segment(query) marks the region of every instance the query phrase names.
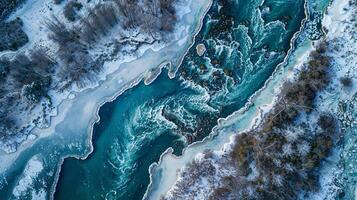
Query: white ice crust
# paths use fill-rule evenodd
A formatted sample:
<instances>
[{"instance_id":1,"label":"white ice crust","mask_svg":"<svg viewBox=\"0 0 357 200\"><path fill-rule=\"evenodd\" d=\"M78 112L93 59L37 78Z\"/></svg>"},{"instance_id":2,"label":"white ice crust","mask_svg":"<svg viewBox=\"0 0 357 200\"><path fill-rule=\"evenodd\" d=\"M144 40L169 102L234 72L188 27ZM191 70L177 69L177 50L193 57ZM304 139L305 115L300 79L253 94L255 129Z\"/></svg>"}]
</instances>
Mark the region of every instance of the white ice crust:
<instances>
[{"instance_id":1,"label":"white ice crust","mask_svg":"<svg viewBox=\"0 0 357 200\"><path fill-rule=\"evenodd\" d=\"M170 41L141 46L136 53L123 56L119 59L112 60L105 63L103 72L99 74L99 81L87 87L79 89L75 87L70 91L59 93L55 91L50 91L50 95L53 101L54 108L51 118L51 122L48 127L42 128L35 127L26 139L21 138L21 143L15 152L13 148L7 149L8 145L0 143L0 159L2 162L0 166L0 175L6 172L13 162L20 156L23 151L36 144L42 139L50 137L54 137L54 144L69 142L69 148L83 148L85 145L87 149L85 157L92 151L91 141L93 124L99 120L98 111L101 106L106 102L111 101L128 89L139 83L142 80L152 76L152 72L162 67L167 66L165 63L169 63L171 67L169 75L173 77L184 56L194 40L195 34L200 30L201 20L206 12L210 5L211 0L181 0L175 5L178 13L178 22ZM56 46L47 37L47 31L45 27L45 20L49 19L53 13L62 20L60 13L63 7L54 6L52 1L28 0L23 7L13 14L10 18L21 17L24 22L24 30L30 38L30 42L18 51L25 51L30 48L36 46L45 46L54 56ZM4 56L13 54L13 52L2 52L0 56Z\"/></svg>"}]
</instances>

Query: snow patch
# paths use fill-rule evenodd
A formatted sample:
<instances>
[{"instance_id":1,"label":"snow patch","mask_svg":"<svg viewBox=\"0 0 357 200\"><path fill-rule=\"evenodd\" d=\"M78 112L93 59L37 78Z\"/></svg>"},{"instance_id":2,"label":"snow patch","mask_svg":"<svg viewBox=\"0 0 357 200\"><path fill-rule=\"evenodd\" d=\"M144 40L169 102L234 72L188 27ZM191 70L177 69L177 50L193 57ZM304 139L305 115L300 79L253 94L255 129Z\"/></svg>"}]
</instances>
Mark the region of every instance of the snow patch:
<instances>
[{"instance_id":1,"label":"snow patch","mask_svg":"<svg viewBox=\"0 0 357 200\"><path fill-rule=\"evenodd\" d=\"M45 191L40 191L38 192L34 191L34 184L39 175L44 168L44 167L42 162L38 156L35 156L29 160L24 170L20 179L17 184L13 190L13 196L17 199L21 199L21 197L25 196L29 191L32 195L33 199L45 199L46 193L45 195Z\"/></svg>"}]
</instances>

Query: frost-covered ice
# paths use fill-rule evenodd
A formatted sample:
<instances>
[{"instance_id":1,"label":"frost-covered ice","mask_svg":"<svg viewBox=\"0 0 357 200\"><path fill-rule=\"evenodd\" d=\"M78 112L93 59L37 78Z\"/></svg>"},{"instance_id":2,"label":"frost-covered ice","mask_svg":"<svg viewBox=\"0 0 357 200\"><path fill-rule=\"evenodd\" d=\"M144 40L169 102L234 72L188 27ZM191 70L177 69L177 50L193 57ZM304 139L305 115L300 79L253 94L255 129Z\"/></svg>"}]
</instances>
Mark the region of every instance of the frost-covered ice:
<instances>
[{"instance_id":1,"label":"frost-covered ice","mask_svg":"<svg viewBox=\"0 0 357 200\"><path fill-rule=\"evenodd\" d=\"M46 195L46 192L42 190L38 191L38 192L34 190L34 183L36 179L44 168L42 162L39 157L35 156L29 160L27 165L23 172L21 177L17 184L13 190L13 195L15 199L21 199L26 198L26 196L30 193L32 199L36 199L40 200L41 199L45 199Z\"/></svg>"}]
</instances>

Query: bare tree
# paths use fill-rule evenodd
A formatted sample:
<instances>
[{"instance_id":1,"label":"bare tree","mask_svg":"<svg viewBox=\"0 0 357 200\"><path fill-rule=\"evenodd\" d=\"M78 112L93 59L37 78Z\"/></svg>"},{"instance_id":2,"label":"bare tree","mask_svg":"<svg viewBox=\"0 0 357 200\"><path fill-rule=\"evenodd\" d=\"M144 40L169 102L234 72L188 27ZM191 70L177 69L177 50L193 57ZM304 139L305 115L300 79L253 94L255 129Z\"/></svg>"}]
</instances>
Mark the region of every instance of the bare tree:
<instances>
[{"instance_id":1,"label":"bare tree","mask_svg":"<svg viewBox=\"0 0 357 200\"><path fill-rule=\"evenodd\" d=\"M41 48L37 48L37 49L32 50L31 49L29 54L31 61L35 67L34 70L43 75L51 73L52 67L55 63L47 54L45 50Z\"/></svg>"},{"instance_id":2,"label":"bare tree","mask_svg":"<svg viewBox=\"0 0 357 200\"><path fill-rule=\"evenodd\" d=\"M54 16L53 15L51 20L47 20L46 24L47 28L52 32L49 35L49 39L50 39L59 44L64 44L71 41L75 40L76 36L74 32L68 30L64 23L63 23L60 21Z\"/></svg>"},{"instance_id":3,"label":"bare tree","mask_svg":"<svg viewBox=\"0 0 357 200\"><path fill-rule=\"evenodd\" d=\"M73 22L73 20L74 22L76 18L76 14L74 6L74 2L73 1L69 1L71 2L68 2L65 6L63 10L63 13L66 19L68 19L68 20Z\"/></svg>"},{"instance_id":4,"label":"bare tree","mask_svg":"<svg viewBox=\"0 0 357 200\"><path fill-rule=\"evenodd\" d=\"M117 11L116 11L114 6L105 4L101 4L98 9L97 11L98 13L96 14L103 16L103 17L107 23L109 23L111 27L112 27L119 23L119 21L117 15L116 16Z\"/></svg>"},{"instance_id":5,"label":"bare tree","mask_svg":"<svg viewBox=\"0 0 357 200\"><path fill-rule=\"evenodd\" d=\"M72 22L78 19L77 11L81 10L82 6L83 7L81 3L76 0L69 0L65 6L64 5L63 13L66 19Z\"/></svg>"}]
</instances>

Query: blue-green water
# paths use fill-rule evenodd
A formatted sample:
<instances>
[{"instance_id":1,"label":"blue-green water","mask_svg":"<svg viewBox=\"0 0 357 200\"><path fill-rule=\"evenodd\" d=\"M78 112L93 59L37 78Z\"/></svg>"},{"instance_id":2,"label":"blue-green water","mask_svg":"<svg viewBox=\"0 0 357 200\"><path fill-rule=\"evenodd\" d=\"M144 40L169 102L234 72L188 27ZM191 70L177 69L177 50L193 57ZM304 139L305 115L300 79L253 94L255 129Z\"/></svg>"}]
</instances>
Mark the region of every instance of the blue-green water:
<instances>
[{"instance_id":1,"label":"blue-green water","mask_svg":"<svg viewBox=\"0 0 357 200\"><path fill-rule=\"evenodd\" d=\"M253 93L261 88L278 64L282 62L290 47L290 42L294 34L299 30L304 14L304 0L230 1L220 0L214 2L205 18L203 27L196 39L196 44L201 43L205 44L207 51L203 57L197 57L194 46L185 57L176 77L172 80L168 79L165 71L151 85L146 86L142 83L127 91L113 102L105 104L100 111L101 121L95 125L93 138L94 152L85 160L78 160L74 158L66 158L62 167L55 195L55 199L141 199L149 182L148 168L152 163L157 161L162 153L169 147L173 147L176 154L180 154L183 147L206 136L216 124L218 118L225 117L242 107Z\"/></svg>"},{"instance_id":2,"label":"blue-green water","mask_svg":"<svg viewBox=\"0 0 357 200\"><path fill-rule=\"evenodd\" d=\"M141 193L145 192L147 181L147 168L166 149L171 145L179 149L183 147L177 135L173 135L171 131L167 128L170 124L157 118L160 114L160 110L155 108L161 104L156 100L168 98L173 96L178 97L180 93L191 92L180 86L178 82L171 81L165 76L160 76L156 84L147 86L141 84L117 98L114 102L108 103L100 110L101 121L94 127L94 151L85 162L70 158L64 162L56 195L57 199L70 199L74 197L81 199L99 199L103 198L108 194L130 199L137 197L137 193ZM122 193L113 194L116 190L130 191L126 193ZM174 103L169 101L166 104ZM73 187L75 185L77 189Z\"/></svg>"}]
</instances>

